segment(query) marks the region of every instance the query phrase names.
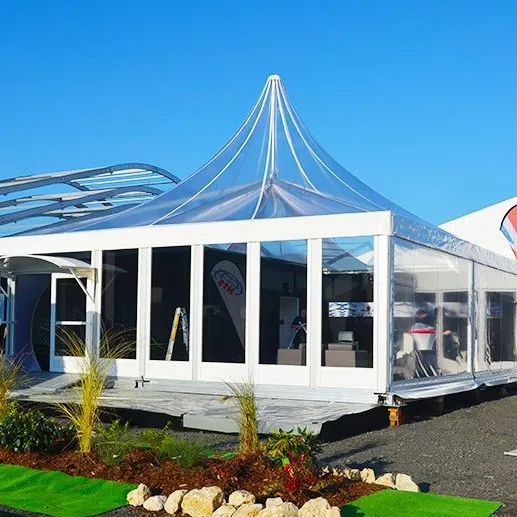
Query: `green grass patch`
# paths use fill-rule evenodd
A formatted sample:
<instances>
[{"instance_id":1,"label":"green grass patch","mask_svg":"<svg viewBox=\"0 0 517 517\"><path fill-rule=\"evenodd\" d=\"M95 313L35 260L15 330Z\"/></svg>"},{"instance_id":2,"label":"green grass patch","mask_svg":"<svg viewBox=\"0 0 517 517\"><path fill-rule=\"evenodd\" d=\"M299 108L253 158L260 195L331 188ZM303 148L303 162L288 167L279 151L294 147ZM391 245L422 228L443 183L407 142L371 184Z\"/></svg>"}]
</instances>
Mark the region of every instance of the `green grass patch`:
<instances>
[{"instance_id":1,"label":"green grass patch","mask_svg":"<svg viewBox=\"0 0 517 517\"><path fill-rule=\"evenodd\" d=\"M0 504L9 507L20 510L44 514L54 517L89 517L101 514L126 505L126 495L136 485L81 477L73 477L61 472L42 471L14 465L8 465L0 464Z\"/></svg>"},{"instance_id":2,"label":"green grass patch","mask_svg":"<svg viewBox=\"0 0 517 517\"><path fill-rule=\"evenodd\" d=\"M357 500L344 506L341 511L341 517L384 517L388 516L407 517L490 517L502 504L498 502L422 493L417 493L388 490L384 490L368 496L364 496Z\"/></svg>"}]
</instances>

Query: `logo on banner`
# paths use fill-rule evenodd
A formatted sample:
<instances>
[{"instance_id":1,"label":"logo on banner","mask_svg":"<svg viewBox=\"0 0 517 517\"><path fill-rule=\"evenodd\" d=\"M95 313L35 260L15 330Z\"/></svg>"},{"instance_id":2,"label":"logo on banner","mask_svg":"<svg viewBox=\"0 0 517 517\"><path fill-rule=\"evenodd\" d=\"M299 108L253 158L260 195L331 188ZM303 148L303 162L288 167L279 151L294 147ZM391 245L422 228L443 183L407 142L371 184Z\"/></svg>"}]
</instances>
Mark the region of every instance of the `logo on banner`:
<instances>
[{"instance_id":1,"label":"logo on banner","mask_svg":"<svg viewBox=\"0 0 517 517\"><path fill-rule=\"evenodd\" d=\"M514 206L506 213L502 221L500 229L501 231L508 241L511 248L516 258L517 258L517 206Z\"/></svg>"},{"instance_id":2,"label":"logo on banner","mask_svg":"<svg viewBox=\"0 0 517 517\"><path fill-rule=\"evenodd\" d=\"M216 285L229 313L241 343L244 349L245 317L245 283L241 273L237 266L233 262L227 261L221 261L214 266L211 272L211 275Z\"/></svg>"},{"instance_id":3,"label":"logo on banner","mask_svg":"<svg viewBox=\"0 0 517 517\"><path fill-rule=\"evenodd\" d=\"M214 269L213 273L213 277L217 284L219 288L223 290L230 295L235 296L239 296L243 294L244 290L243 284L239 280L235 275L228 271L223 269Z\"/></svg>"}]
</instances>

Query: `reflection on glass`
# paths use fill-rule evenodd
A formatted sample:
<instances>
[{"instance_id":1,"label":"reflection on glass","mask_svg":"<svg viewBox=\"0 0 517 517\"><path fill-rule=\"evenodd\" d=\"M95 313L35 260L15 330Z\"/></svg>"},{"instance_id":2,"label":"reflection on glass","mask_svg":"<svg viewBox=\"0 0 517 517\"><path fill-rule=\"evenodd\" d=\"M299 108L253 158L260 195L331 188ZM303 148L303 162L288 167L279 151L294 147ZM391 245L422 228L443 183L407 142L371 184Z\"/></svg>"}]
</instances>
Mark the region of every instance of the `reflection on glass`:
<instances>
[{"instance_id":1,"label":"reflection on glass","mask_svg":"<svg viewBox=\"0 0 517 517\"><path fill-rule=\"evenodd\" d=\"M374 282L373 259L373 237L364 238L345 238L323 239L322 281L322 365L330 367L373 367L373 292Z\"/></svg>"},{"instance_id":2,"label":"reflection on glass","mask_svg":"<svg viewBox=\"0 0 517 517\"><path fill-rule=\"evenodd\" d=\"M394 363L393 374L394 380L406 380L461 373L467 370L469 286L469 265L468 261L434 250L403 241L395 239L394 254L394 274L393 343Z\"/></svg>"},{"instance_id":3,"label":"reflection on glass","mask_svg":"<svg viewBox=\"0 0 517 517\"><path fill-rule=\"evenodd\" d=\"M60 278L56 280L56 321L74 321L86 323L86 296L75 278ZM80 280L86 290L86 279L82 278Z\"/></svg>"},{"instance_id":4,"label":"reflection on glass","mask_svg":"<svg viewBox=\"0 0 517 517\"><path fill-rule=\"evenodd\" d=\"M157 248L152 250L151 316L150 360L160 360L189 361L189 341L190 287L191 247L172 247L170 248Z\"/></svg>"},{"instance_id":5,"label":"reflection on glass","mask_svg":"<svg viewBox=\"0 0 517 517\"><path fill-rule=\"evenodd\" d=\"M136 359L137 294L138 280L138 249L127 250L103 251L102 293L102 331L113 339L116 335L118 342L114 344L118 350L124 348L124 359ZM100 351L102 356L109 356L113 351L110 347L110 339L101 340L103 350ZM122 347L120 341L126 342L127 346Z\"/></svg>"},{"instance_id":6,"label":"reflection on glass","mask_svg":"<svg viewBox=\"0 0 517 517\"><path fill-rule=\"evenodd\" d=\"M478 303L478 341L477 370L496 370L514 367L517 356L516 332L515 328L516 322L515 308L517 285L517 276L480 265L475 266L475 281Z\"/></svg>"},{"instance_id":7,"label":"reflection on glass","mask_svg":"<svg viewBox=\"0 0 517 517\"><path fill-rule=\"evenodd\" d=\"M202 358L203 362L245 363L246 290L246 244L219 244L204 247L203 335Z\"/></svg>"},{"instance_id":8,"label":"reflection on glass","mask_svg":"<svg viewBox=\"0 0 517 517\"><path fill-rule=\"evenodd\" d=\"M86 295L77 282L76 278L58 278L56 281L56 324L55 355L60 356L79 355L79 349L84 355L86 322ZM86 279L80 278L82 284L86 289Z\"/></svg>"},{"instance_id":9,"label":"reflection on glass","mask_svg":"<svg viewBox=\"0 0 517 517\"><path fill-rule=\"evenodd\" d=\"M306 366L307 304L307 240L296 240L294 241L261 242L260 303L260 349L259 358L260 364L276 364Z\"/></svg>"}]
</instances>

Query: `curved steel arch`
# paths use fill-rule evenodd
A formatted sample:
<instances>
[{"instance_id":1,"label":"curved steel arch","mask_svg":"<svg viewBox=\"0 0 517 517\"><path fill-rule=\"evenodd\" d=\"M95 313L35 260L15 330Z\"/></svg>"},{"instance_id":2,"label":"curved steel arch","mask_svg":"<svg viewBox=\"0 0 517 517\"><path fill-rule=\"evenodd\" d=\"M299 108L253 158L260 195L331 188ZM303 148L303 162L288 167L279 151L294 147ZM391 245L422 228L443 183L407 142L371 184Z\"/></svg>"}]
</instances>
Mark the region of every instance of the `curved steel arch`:
<instances>
[{"instance_id":1,"label":"curved steel arch","mask_svg":"<svg viewBox=\"0 0 517 517\"><path fill-rule=\"evenodd\" d=\"M53 227L70 220L89 220L122 211L135 206L154 197L175 186L180 180L177 176L162 168L149 164L137 162L128 162L109 166L15 177L0 180L0 197L4 197L0 204L0 236L30 233L38 228ZM31 221L21 229L19 224L23 221ZM57 192L55 188L61 185L66 191ZM49 218L59 220L56 222L49 222ZM34 205L27 208L20 205Z\"/></svg>"}]
</instances>

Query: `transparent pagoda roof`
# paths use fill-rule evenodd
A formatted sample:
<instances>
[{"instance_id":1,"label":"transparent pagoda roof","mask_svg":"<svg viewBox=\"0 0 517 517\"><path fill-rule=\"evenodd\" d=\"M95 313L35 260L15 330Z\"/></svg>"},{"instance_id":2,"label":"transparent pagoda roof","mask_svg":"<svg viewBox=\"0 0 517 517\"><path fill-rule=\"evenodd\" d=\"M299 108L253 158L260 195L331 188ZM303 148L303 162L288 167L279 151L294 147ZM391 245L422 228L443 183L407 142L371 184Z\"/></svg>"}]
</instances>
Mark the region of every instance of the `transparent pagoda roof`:
<instances>
[{"instance_id":1,"label":"transparent pagoda roof","mask_svg":"<svg viewBox=\"0 0 517 517\"><path fill-rule=\"evenodd\" d=\"M63 232L166 224L255 219L380 211L391 211L417 221L422 221L371 189L339 164L320 146L302 121L289 99L279 75L272 75L268 79L256 103L233 137L203 166L169 190L148 201L113 215L101 217L95 220L66 222L33 233Z\"/></svg>"}]
</instances>

